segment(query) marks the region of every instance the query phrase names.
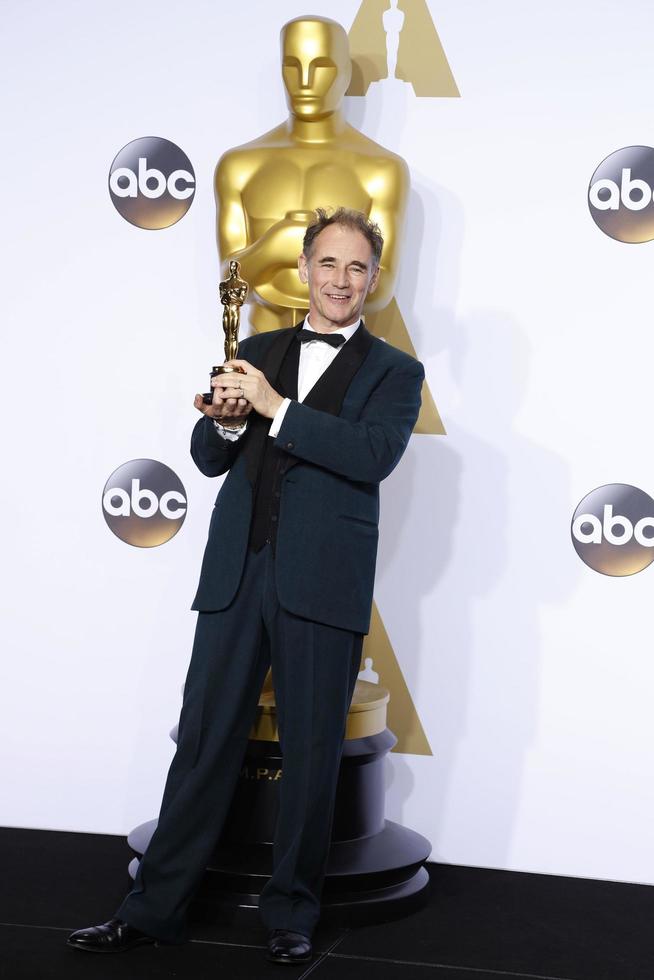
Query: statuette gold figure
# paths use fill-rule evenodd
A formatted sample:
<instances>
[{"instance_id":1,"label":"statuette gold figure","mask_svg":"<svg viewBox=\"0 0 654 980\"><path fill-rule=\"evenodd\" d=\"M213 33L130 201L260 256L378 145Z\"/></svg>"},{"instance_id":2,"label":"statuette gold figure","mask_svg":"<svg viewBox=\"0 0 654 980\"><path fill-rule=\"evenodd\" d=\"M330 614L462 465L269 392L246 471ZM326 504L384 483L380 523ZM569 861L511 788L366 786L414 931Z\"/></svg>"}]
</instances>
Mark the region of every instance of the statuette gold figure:
<instances>
[{"instance_id":1,"label":"statuette gold figure","mask_svg":"<svg viewBox=\"0 0 654 980\"><path fill-rule=\"evenodd\" d=\"M229 361L237 358L238 348L238 333L240 321L240 310L246 299L249 287L247 283L239 277L240 265L238 261L232 260L229 264L229 278L219 283L219 291L220 301L224 308L223 315L223 328L225 335L225 360Z\"/></svg>"},{"instance_id":2,"label":"statuette gold figure","mask_svg":"<svg viewBox=\"0 0 654 980\"><path fill-rule=\"evenodd\" d=\"M219 283L219 295L223 310L222 322L225 339L224 345L225 361L230 361L236 358L238 354L238 335L240 323L240 311L247 297L249 288L248 283L240 277L240 265L238 261L232 259L229 263L229 275L227 279ZM233 373L245 373L241 366L213 365L210 375L211 379L220 374ZM212 392L208 392L202 395L203 402L208 405L212 404L213 398Z\"/></svg>"}]
</instances>

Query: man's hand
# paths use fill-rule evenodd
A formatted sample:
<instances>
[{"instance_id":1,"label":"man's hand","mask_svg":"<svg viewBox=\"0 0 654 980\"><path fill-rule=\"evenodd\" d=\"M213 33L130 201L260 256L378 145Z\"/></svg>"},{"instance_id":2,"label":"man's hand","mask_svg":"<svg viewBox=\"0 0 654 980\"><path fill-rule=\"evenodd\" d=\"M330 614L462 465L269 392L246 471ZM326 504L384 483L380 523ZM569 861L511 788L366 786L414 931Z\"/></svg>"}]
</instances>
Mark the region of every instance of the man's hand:
<instances>
[{"instance_id":1,"label":"man's hand","mask_svg":"<svg viewBox=\"0 0 654 980\"><path fill-rule=\"evenodd\" d=\"M244 401L259 414L264 417L272 419L283 402L283 398L268 382L263 373L248 362L241 359L236 359L225 362L228 366L241 368L247 373L238 375L231 374L218 376L212 380L212 384L227 385L236 385L236 395L242 396L237 399L239 403ZM214 388L214 398L216 397Z\"/></svg>"},{"instance_id":2,"label":"man's hand","mask_svg":"<svg viewBox=\"0 0 654 980\"><path fill-rule=\"evenodd\" d=\"M193 405L204 414L219 421L227 419L237 422L245 422L253 407L243 395L237 380L241 375L231 373L226 375L218 375L210 380L213 391L213 402L209 405L205 404L201 394L196 394Z\"/></svg>"}]
</instances>

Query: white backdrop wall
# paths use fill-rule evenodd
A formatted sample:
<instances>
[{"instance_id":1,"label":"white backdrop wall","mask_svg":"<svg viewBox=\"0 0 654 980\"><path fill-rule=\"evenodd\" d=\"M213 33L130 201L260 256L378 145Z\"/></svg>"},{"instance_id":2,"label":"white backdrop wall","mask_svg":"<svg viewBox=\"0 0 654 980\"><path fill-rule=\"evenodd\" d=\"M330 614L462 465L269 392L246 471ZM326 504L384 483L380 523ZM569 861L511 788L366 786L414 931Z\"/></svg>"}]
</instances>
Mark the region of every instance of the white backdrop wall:
<instances>
[{"instance_id":1,"label":"white backdrop wall","mask_svg":"<svg viewBox=\"0 0 654 980\"><path fill-rule=\"evenodd\" d=\"M400 467L385 483L376 599L435 755L391 757L387 813L430 838L435 861L654 883L651 596L653 571L625 578L606 578L582 564L570 543L570 518L579 499L601 483L626 482L654 492L654 473L647 442L651 412L651 274L654 244L623 245L602 234L587 213L587 183L600 160L623 145L654 143L652 116L654 7L647 2L499 3L430 0L429 6L463 98L439 100L373 86L366 100L347 100L349 121L408 161L413 187L397 297L449 435L414 437ZM328 9L294 0L247 0L226 12L219 2L59 3L4 1L2 55L3 129L3 480L2 798L0 824L121 834L156 814L173 747L167 733L177 719L195 618L190 609L216 485L196 472L188 453L193 399L219 349L212 171L220 153L259 134L286 116L276 40L282 23L302 13L321 12L350 27L358 0L333 0ZM189 214L169 230L145 231L126 223L112 206L107 189L108 166L122 145L148 134L167 137L189 154L198 186ZM189 498L188 520L173 540L157 549L132 548L111 534L102 517L99 498L110 472L135 456L162 460L181 477ZM240 109L222 120L235 93Z\"/></svg>"}]
</instances>

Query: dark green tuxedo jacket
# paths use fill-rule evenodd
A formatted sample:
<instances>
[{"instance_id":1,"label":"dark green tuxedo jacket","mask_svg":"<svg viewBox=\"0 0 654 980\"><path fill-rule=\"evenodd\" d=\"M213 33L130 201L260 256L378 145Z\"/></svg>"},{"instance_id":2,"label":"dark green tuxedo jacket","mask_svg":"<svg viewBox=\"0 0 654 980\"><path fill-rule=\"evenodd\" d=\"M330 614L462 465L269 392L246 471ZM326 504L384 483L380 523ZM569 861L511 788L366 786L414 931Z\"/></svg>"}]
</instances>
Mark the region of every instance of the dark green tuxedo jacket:
<instances>
[{"instance_id":1,"label":"dark green tuxedo jacket","mask_svg":"<svg viewBox=\"0 0 654 980\"><path fill-rule=\"evenodd\" d=\"M275 565L279 603L290 613L333 626L366 634L369 629L378 538L379 484L394 469L405 449L419 413L424 367L415 359L371 335L363 324L343 347L303 402L291 401L274 444L288 455L283 470ZM215 501L194 609L213 612L228 607L237 594L247 551L253 505L253 491L270 421L252 412L246 432L236 443L223 439L205 415L197 423L192 434L191 453L198 468L209 477L229 472ZM302 325L246 338L239 346L239 355L261 370L274 388L282 361Z\"/></svg>"}]
</instances>

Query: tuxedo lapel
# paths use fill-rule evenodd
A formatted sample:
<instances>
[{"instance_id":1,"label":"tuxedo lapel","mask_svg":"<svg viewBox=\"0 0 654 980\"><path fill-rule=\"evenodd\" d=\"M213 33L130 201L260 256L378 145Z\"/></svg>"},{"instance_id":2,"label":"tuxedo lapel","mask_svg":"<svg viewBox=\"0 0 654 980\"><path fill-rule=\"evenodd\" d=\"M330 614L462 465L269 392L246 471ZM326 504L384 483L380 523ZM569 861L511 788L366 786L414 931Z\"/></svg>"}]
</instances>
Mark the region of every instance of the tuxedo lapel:
<instances>
[{"instance_id":1,"label":"tuxedo lapel","mask_svg":"<svg viewBox=\"0 0 654 980\"><path fill-rule=\"evenodd\" d=\"M349 341L345 343L340 351L303 400L303 405L339 416L345 395L353 379L366 357L372 344L372 336L362 323ZM285 472L299 462L298 458L289 456L285 466Z\"/></svg>"},{"instance_id":2,"label":"tuxedo lapel","mask_svg":"<svg viewBox=\"0 0 654 980\"><path fill-rule=\"evenodd\" d=\"M340 414L344 397L353 378L366 357L372 343L371 335L362 323L348 342L344 344L338 354L323 373L303 400L304 405L336 415Z\"/></svg>"},{"instance_id":3,"label":"tuxedo lapel","mask_svg":"<svg viewBox=\"0 0 654 980\"><path fill-rule=\"evenodd\" d=\"M296 327L292 327L280 332L271 343L266 353L262 359L260 369L264 374L269 383L274 386L277 381L281 367L283 361L290 345L298 332L302 327L303 321Z\"/></svg>"},{"instance_id":4,"label":"tuxedo lapel","mask_svg":"<svg viewBox=\"0 0 654 980\"><path fill-rule=\"evenodd\" d=\"M256 485L266 439L272 420L259 415L255 412L251 415L246 433L243 437L245 441L242 452L245 462L247 477L252 486ZM290 328L279 333L270 344L260 363L260 369L273 388L276 386L281 367L289 347L302 325L300 323L297 328Z\"/></svg>"},{"instance_id":5,"label":"tuxedo lapel","mask_svg":"<svg viewBox=\"0 0 654 980\"><path fill-rule=\"evenodd\" d=\"M304 399L304 405L339 416L347 389L366 357L372 344L372 337L363 323L343 347ZM252 486L256 485L271 420L253 413L249 421L242 452L245 459L247 477ZM298 326L281 332L271 343L261 362L260 369L272 387L277 388L283 363L291 344L303 325L303 321ZM297 366L299 362L299 343L297 357L292 359L293 383L297 386ZM287 374L287 397L297 397L297 387L291 390L290 378ZM298 462L297 458L289 456L285 469L289 469ZM291 367L289 356L287 367Z\"/></svg>"}]
</instances>

